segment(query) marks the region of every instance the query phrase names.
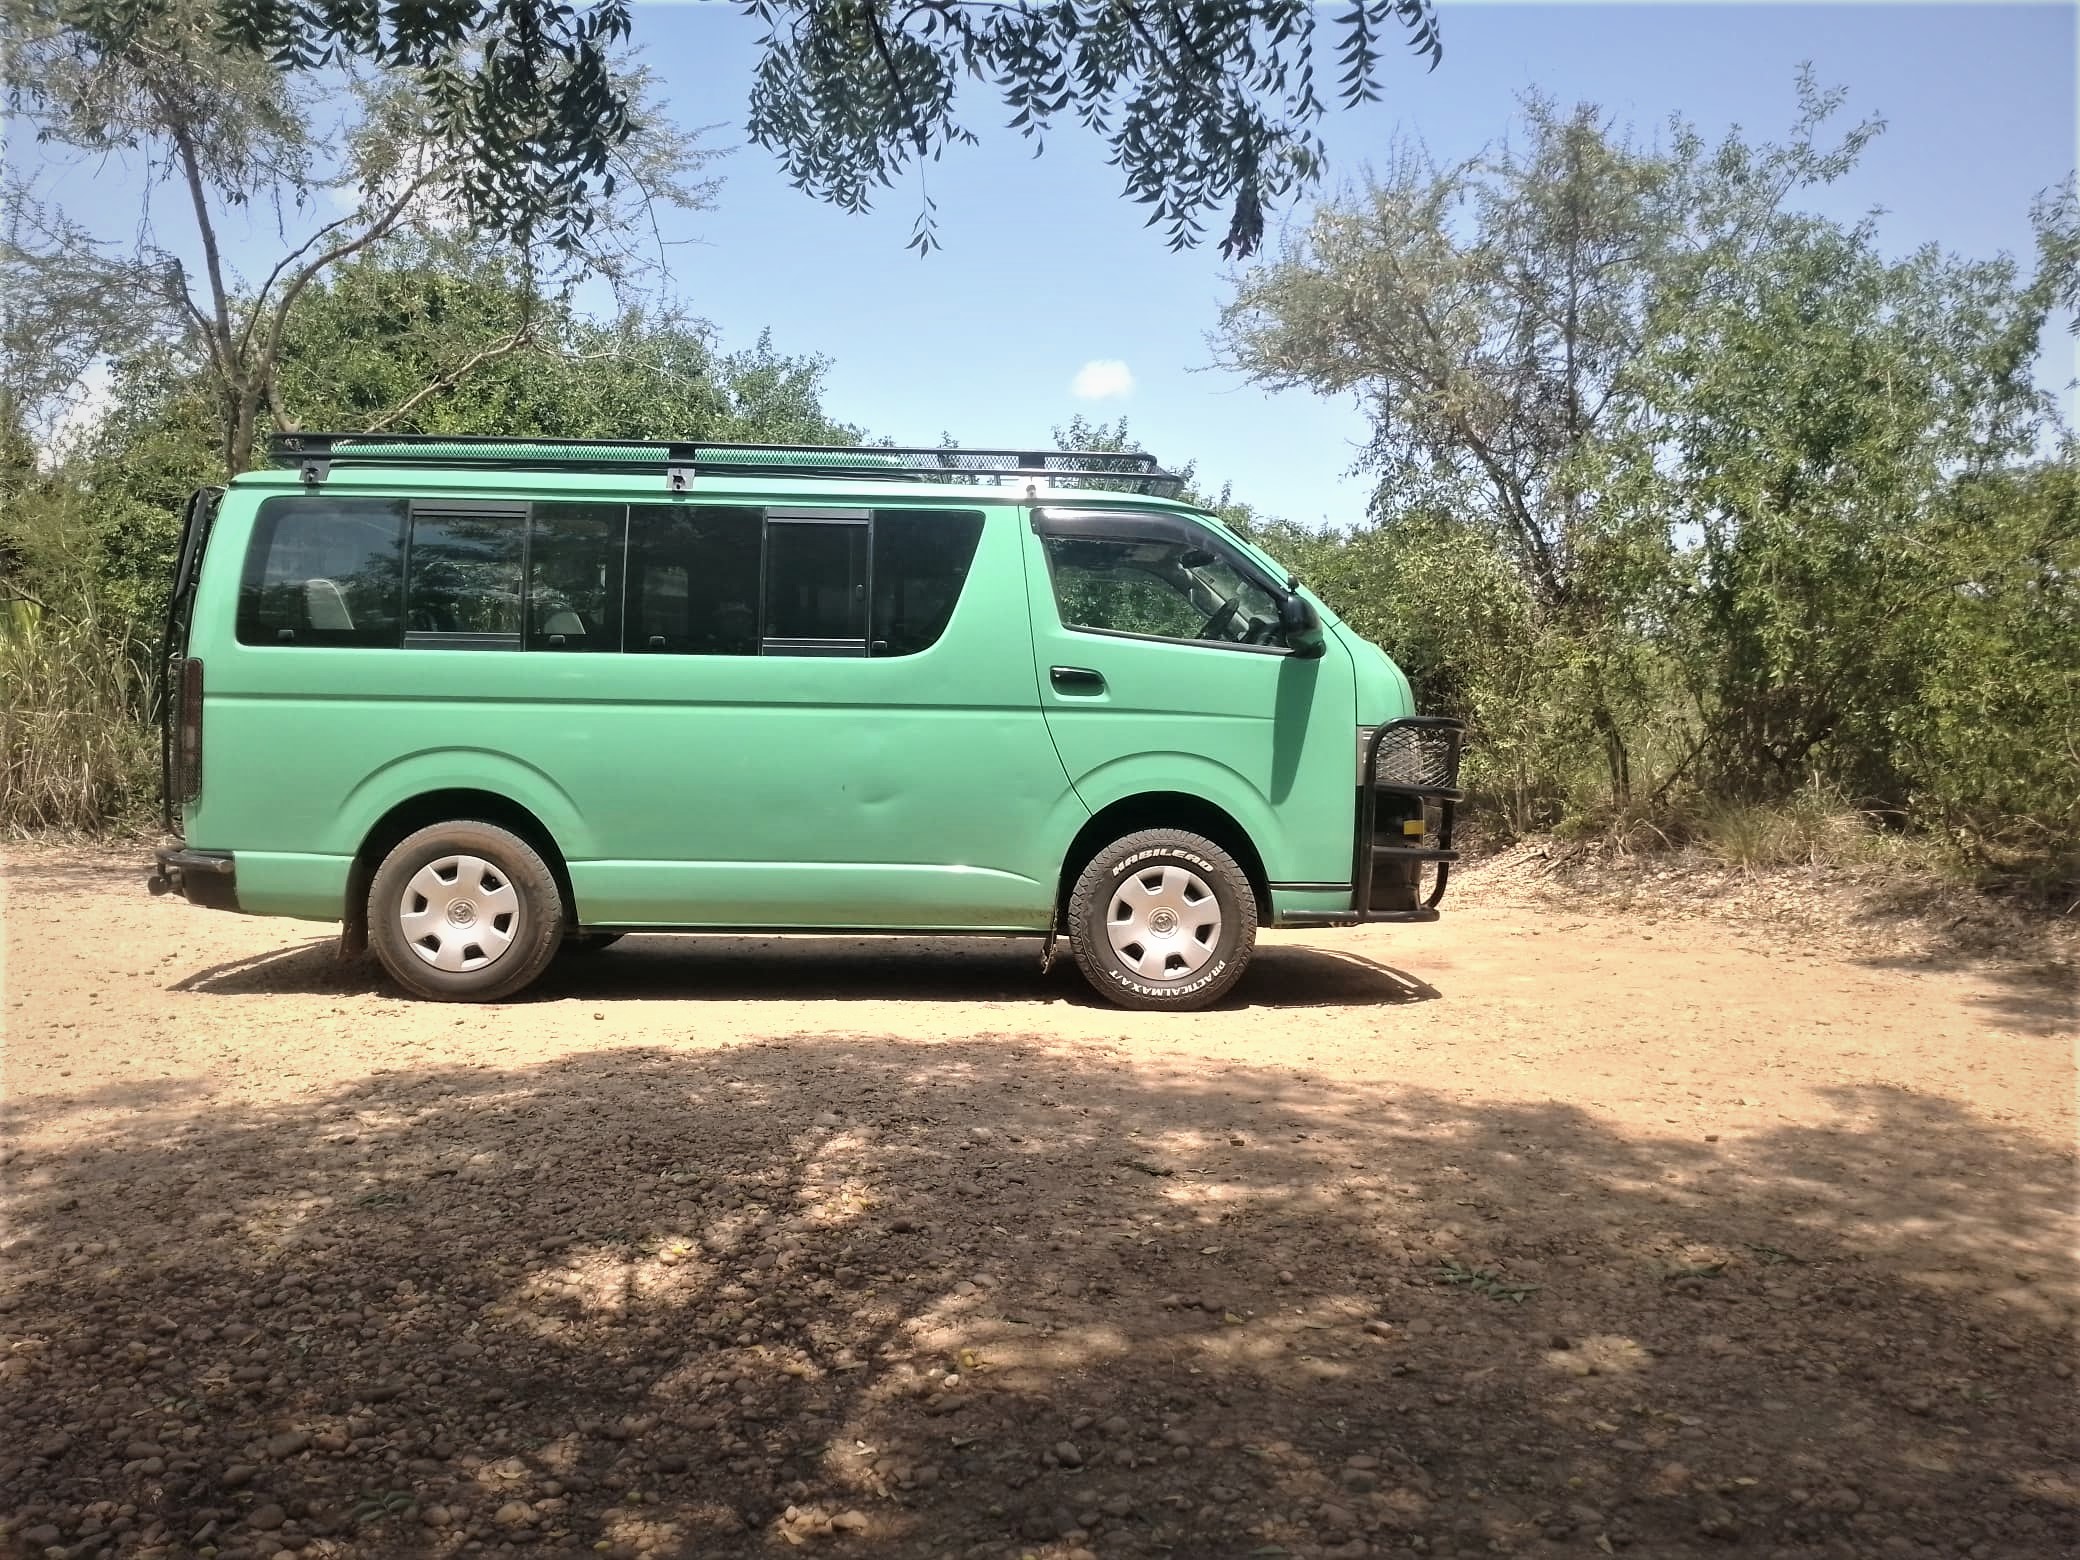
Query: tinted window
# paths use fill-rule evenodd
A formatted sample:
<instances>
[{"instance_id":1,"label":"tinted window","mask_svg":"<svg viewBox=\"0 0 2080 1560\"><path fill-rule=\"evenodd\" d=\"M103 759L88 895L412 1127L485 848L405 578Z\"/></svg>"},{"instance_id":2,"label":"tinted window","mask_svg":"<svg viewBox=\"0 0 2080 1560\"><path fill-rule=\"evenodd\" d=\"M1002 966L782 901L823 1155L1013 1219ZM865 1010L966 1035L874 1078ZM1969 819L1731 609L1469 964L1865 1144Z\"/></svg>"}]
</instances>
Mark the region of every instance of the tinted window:
<instances>
[{"instance_id":1,"label":"tinted window","mask_svg":"<svg viewBox=\"0 0 2080 1560\"><path fill-rule=\"evenodd\" d=\"M394 646L398 643L406 505L398 499L308 497L271 498L262 504L247 557L236 622L238 640L250 644Z\"/></svg>"},{"instance_id":2,"label":"tinted window","mask_svg":"<svg viewBox=\"0 0 2080 1560\"><path fill-rule=\"evenodd\" d=\"M622 564L626 508L617 504L544 503L533 505L528 550L528 648L567 651L617 651L621 649Z\"/></svg>"},{"instance_id":3,"label":"tinted window","mask_svg":"<svg viewBox=\"0 0 2080 1560\"><path fill-rule=\"evenodd\" d=\"M762 518L759 509L638 505L629 510L625 645L630 651L754 656L759 652L758 615Z\"/></svg>"},{"instance_id":4,"label":"tinted window","mask_svg":"<svg viewBox=\"0 0 2080 1560\"><path fill-rule=\"evenodd\" d=\"M1271 594L1209 545L1171 539L1052 536L1044 540L1061 621L1068 627L1186 640L1207 640L1223 643L1277 644L1280 632L1278 604Z\"/></svg>"},{"instance_id":5,"label":"tinted window","mask_svg":"<svg viewBox=\"0 0 2080 1560\"><path fill-rule=\"evenodd\" d=\"M975 513L876 511L873 522L873 653L878 656L901 656L926 649L938 640L950 619L977 549L983 517Z\"/></svg>"},{"instance_id":6,"label":"tinted window","mask_svg":"<svg viewBox=\"0 0 2080 1560\"><path fill-rule=\"evenodd\" d=\"M841 642L865 650L867 610L866 572L869 529L865 522L835 523L772 521L768 526L765 646L769 653L786 653L790 641Z\"/></svg>"},{"instance_id":7,"label":"tinted window","mask_svg":"<svg viewBox=\"0 0 2080 1560\"><path fill-rule=\"evenodd\" d=\"M522 568L525 522L523 509L419 510L414 511L408 562L406 621L408 640L417 644L480 648L517 648L520 642Z\"/></svg>"}]
</instances>

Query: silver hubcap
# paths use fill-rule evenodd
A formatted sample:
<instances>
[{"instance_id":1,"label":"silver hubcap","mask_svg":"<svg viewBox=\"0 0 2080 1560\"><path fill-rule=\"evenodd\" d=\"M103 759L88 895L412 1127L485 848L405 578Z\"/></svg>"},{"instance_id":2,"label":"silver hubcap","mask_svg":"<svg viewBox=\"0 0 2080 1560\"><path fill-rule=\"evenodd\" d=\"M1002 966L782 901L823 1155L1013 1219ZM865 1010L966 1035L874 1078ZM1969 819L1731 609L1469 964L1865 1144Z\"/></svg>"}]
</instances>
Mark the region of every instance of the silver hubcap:
<instances>
[{"instance_id":1,"label":"silver hubcap","mask_svg":"<svg viewBox=\"0 0 2080 1560\"><path fill-rule=\"evenodd\" d=\"M1196 973L1213 955L1220 939L1222 923L1218 901L1207 883L1189 869L1174 864L1148 868L1124 879L1117 888L1107 916L1107 932L1113 951L1123 964L1144 978L1174 980Z\"/></svg>"},{"instance_id":2,"label":"silver hubcap","mask_svg":"<svg viewBox=\"0 0 2080 1560\"><path fill-rule=\"evenodd\" d=\"M517 891L496 866L472 855L451 855L429 862L413 876L403 893L399 907L399 923L406 940L425 962L442 971L461 972L481 969L499 959L511 945L519 927L520 903Z\"/></svg>"}]
</instances>

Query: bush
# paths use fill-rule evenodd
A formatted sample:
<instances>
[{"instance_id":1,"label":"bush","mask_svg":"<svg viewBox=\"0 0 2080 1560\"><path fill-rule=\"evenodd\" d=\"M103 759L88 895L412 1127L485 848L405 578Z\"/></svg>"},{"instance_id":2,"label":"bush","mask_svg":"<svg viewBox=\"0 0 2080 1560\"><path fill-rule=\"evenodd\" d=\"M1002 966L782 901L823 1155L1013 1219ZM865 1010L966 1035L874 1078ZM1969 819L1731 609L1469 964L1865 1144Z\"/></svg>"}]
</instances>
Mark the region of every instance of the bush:
<instances>
[{"instance_id":1,"label":"bush","mask_svg":"<svg viewBox=\"0 0 2080 1560\"><path fill-rule=\"evenodd\" d=\"M15 598L0 609L0 821L9 831L51 830L93 832L145 824L157 787L159 754L157 733L146 724L151 688L143 666L130 650L128 626L109 622L89 599L74 615L63 616L40 603Z\"/></svg>"}]
</instances>

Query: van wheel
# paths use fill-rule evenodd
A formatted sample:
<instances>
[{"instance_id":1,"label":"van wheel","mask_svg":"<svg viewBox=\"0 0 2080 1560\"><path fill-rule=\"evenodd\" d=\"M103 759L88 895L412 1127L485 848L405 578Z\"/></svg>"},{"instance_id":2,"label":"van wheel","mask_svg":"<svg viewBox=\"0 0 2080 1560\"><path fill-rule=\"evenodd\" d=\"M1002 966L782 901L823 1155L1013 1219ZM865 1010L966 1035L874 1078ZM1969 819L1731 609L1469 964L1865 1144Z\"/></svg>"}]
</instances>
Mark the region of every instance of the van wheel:
<instances>
[{"instance_id":1,"label":"van wheel","mask_svg":"<svg viewBox=\"0 0 2080 1560\"><path fill-rule=\"evenodd\" d=\"M418 996L447 1001L493 1001L512 995L531 983L548 964L560 944L565 915L555 877L534 848L511 831L481 821L456 821L423 828L393 847L378 869L371 885L368 912L371 941L384 968L396 982Z\"/></svg>"},{"instance_id":2,"label":"van wheel","mask_svg":"<svg viewBox=\"0 0 2080 1560\"><path fill-rule=\"evenodd\" d=\"M1095 989L1120 1006L1148 1010L1195 1010L1219 1000L1241 976L1253 953L1256 931L1256 898L1244 873L1227 851L1203 837L1185 831L1162 829L1133 833L1103 850L1084 868L1070 896L1068 921L1071 943L1078 966Z\"/></svg>"}]
</instances>

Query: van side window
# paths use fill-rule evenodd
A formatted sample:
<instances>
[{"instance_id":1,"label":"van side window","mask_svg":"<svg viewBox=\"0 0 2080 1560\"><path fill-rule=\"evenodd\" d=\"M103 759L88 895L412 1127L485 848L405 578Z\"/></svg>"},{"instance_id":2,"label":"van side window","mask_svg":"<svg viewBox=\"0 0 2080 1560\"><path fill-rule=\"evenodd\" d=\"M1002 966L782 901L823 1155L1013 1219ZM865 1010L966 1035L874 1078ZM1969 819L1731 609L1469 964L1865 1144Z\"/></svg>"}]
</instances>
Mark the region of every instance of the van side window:
<instances>
[{"instance_id":1,"label":"van side window","mask_svg":"<svg viewBox=\"0 0 2080 1560\"><path fill-rule=\"evenodd\" d=\"M970 512L876 510L873 519L872 585L872 655L903 656L927 649L940 638L952 616L976 552L982 529L982 515Z\"/></svg>"},{"instance_id":2,"label":"van side window","mask_svg":"<svg viewBox=\"0 0 2080 1560\"><path fill-rule=\"evenodd\" d=\"M827 521L768 518L766 612L763 647L766 654L864 655L867 650L867 573L869 522L864 514L855 520Z\"/></svg>"},{"instance_id":3,"label":"van side window","mask_svg":"<svg viewBox=\"0 0 2080 1560\"><path fill-rule=\"evenodd\" d=\"M762 514L757 508L638 505L630 507L625 602L627 650L637 652L720 655L758 655Z\"/></svg>"},{"instance_id":4,"label":"van side window","mask_svg":"<svg viewBox=\"0 0 2080 1560\"><path fill-rule=\"evenodd\" d=\"M1152 535L1111 537L1101 534L1047 535L1043 539L1061 622L1072 629L1189 641L1270 646L1282 643L1277 599L1208 543Z\"/></svg>"},{"instance_id":5,"label":"van side window","mask_svg":"<svg viewBox=\"0 0 2080 1560\"><path fill-rule=\"evenodd\" d=\"M244 644L327 646L396 647L399 643L407 506L402 499L314 496L272 497L261 504L245 563L236 618L236 637Z\"/></svg>"},{"instance_id":6,"label":"van side window","mask_svg":"<svg viewBox=\"0 0 2080 1560\"><path fill-rule=\"evenodd\" d=\"M621 648L622 571L627 508L620 504L578 503L535 503L528 542L527 648L534 650L618 652Z\"/></svg>"},{"instance_id":7,"label":"van side window","mask_svg":"<svg viewBox=\"0 0 2080 1560\"><path fill-rule=\"evenodd\" d=\"M240 597L236 630L242 643L716 655L907 656L936 645L951 621L979 546L984 517L976 511L916 510L767 511L758 507L544 501L531 504L307 496L266 499L256 521Z\"/></svg>"},{"instance_id":8,"label":"van side window","mask_svg":"<svg viewBox=\"0 0 2080 1560\"><path fill-rule=\"evenodd\" d=\"M518 649L521 641L522 564L526 521L525 507L439 507L415 505L407 560L406 645L419 648Z\"/></svg>"}]
</instances>

